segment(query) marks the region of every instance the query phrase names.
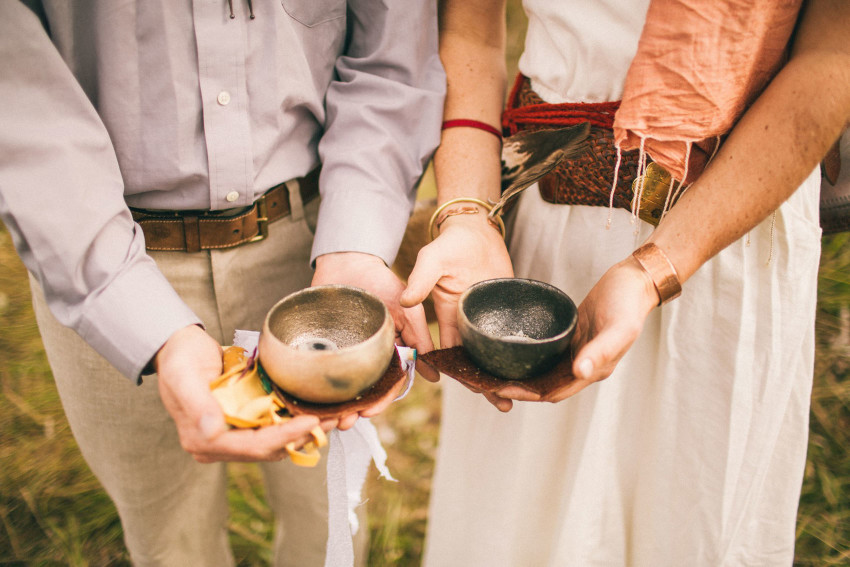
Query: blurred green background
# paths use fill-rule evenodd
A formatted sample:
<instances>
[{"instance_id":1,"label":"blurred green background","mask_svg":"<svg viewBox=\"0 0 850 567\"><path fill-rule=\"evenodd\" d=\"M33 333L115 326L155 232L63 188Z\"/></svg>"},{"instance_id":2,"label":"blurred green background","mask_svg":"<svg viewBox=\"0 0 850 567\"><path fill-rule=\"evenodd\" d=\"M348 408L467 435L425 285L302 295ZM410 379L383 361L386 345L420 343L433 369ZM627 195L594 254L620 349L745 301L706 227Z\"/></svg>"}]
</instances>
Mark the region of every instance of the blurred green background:
<instances>
[{"instance_id":1,"label":"blurred green background","mask_svg":"<svg viewBox=\"0 0 850 567\"><path fill-rule=\"evenodd\" d=\"M0 565L129 565L122 541L121 527L113 506L83 461L67 425L50 373L31 310L26 273L14 251L8 233L0 225ZM798 518L796 566L850 565L850 381L850 233L824 238L819 284L815 381L812 396L810 443ZM365 487L370 517L370 567L419 565L427 519L427 503L439 424L440 387L419 379L409 395L374 420L388 452L388 464L398 483L381 480L373 468ZM271 557L272 516L264 501L260 476L253 465L231 464L229 495L232 506L230 536L239 565L269 565ZM518 0L509 1L509 78L514 76L524 26ZM427 174L420 189L420 198L427 199L434 195L433 177Z\"/></svg>"}]
</instances>

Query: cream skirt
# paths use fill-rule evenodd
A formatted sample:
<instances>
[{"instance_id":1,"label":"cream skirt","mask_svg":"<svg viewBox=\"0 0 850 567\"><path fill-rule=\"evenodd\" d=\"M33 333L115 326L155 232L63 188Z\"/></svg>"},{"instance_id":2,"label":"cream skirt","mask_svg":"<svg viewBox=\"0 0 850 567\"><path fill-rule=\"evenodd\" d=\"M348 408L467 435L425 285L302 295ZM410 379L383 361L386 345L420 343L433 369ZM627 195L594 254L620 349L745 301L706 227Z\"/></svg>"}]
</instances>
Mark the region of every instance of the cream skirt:
<instances>
[{"instance_id":1,"label":"cream skirt","mask_svg":"<svg viewBox=\"0 0 850 567\"><path fill-rule=\"evenodd\" d=\"M793 558L796 513L805 462L814 349L814 321L820 241L818 221L818 173L814 175L771 217L710 261L685 283L682 297L650 313L642 334L610 378L559 404L517 403L509 414L500 413L486 401L445 377L441 438L432 495L425 564L429 566L648 566L791 565ZM639 221L638 235L627 211L614 210L612 227L605 230L608 209L548 204L533 187L520 198L510 245L517 276L543 280L564 289L578 304L608 267L627 256L653 229Z\"/></svg>"}]
</instances>

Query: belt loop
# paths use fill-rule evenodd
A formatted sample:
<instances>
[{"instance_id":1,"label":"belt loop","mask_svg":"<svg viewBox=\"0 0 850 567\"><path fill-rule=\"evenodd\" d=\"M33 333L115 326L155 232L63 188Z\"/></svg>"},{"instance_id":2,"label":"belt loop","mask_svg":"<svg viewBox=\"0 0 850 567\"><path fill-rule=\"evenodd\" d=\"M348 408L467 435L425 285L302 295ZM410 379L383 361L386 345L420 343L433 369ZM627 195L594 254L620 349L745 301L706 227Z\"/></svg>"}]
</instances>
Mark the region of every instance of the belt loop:
<instances>
[{"instance_id":1,"label":"belt loop","mask_svg":"<svg viewBox=\"0 0 850 567\"><path fill-rule=\"evenodd\" d=\"M199 252L201 249L199 220L197 216L184 216L183 219L184 234L186 246L186 251L190 253L195 252Z\"/></svg>"},{"instance_id":2,"label":"belt loop","mask_svg":"<svg viewBox=\"0 0 850 567\"><path fill-rule=\"evenodd\" d=\"M302 182L302 178L286 181L285 183L289 196L291 220L294 222L301 221L304 217L304 206L300 189L300 183Z\"/></svg>"}]
</instances>

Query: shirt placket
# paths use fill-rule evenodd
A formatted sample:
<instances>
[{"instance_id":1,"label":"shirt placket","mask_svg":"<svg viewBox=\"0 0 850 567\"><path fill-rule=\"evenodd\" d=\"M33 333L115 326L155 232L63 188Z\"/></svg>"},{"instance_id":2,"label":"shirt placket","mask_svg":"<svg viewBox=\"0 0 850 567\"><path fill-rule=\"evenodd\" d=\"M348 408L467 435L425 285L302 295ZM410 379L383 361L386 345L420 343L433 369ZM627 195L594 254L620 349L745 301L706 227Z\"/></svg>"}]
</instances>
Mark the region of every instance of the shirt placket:
<instances>
[{"instance_id":1,"label":"shirt placket","mask_svg":"<svg viewBox=\"0 0 850 567\"><path fill-rule=\"evenodd\" d=\"M254 201L252 149L246 79L247 44L244 25L251 25L248 18L230 18L226 3L219 0L197 0L192 3L196 40L200 88L202 98L203 124L208 160L210 201L212 210L249 205Z\"/></svg>"}]
</instances>

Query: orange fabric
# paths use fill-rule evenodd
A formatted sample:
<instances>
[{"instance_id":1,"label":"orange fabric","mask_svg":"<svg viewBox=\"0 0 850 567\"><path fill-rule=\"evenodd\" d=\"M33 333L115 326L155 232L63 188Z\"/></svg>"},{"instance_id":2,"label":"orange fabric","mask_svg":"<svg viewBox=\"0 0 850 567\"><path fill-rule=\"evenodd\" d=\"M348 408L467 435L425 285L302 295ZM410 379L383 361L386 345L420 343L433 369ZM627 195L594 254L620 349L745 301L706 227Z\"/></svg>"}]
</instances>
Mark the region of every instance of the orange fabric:
<instances>
[{"instance_id":1,"label":"orange fabric","mask_svg":"<svg viewBox=\"0 0 850 567\"><path fill-rule=\"evenodd\" d=\"M765 87L784 61L786 48L794 28L802 0L651 0L636 55L626 77L623 100L614 120L614 140L622 150L638 149L645 137L645 148L650 157L679 180L685 175L688 156L687 182L692 182L701 172L716 146L718 137L724 136Z\"/></svg>"}]
</instances>

